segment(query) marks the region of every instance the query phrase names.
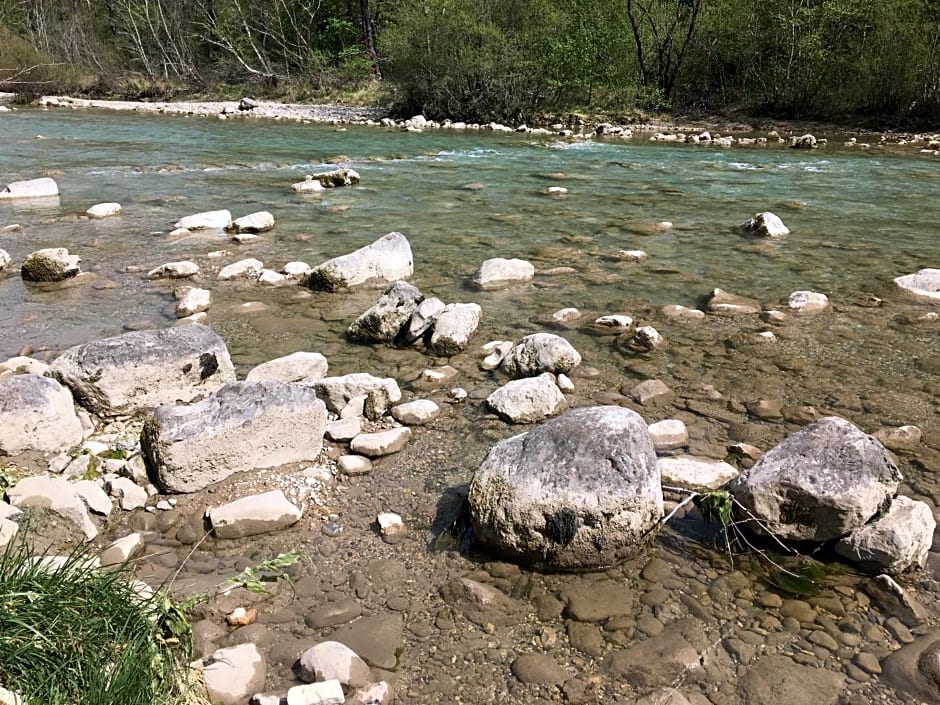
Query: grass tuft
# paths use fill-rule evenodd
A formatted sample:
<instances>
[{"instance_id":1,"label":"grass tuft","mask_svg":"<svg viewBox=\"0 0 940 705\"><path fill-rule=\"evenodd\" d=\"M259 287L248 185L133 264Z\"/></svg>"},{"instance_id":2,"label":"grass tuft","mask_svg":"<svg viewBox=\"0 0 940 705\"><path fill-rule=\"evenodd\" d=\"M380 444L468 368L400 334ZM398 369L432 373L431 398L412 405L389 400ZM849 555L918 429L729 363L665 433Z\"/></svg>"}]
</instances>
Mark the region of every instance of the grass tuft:
<instances>
[{"instance_id":1,"label":"grass tuft","mask_svg":"<svg viewBox=\"0 0 940 705\"><path fill-rule=\"evenodd\" d=\"M179 613L163 594L139 589L140 583L134 584L128 566L100 569L93 550L87 543L61 559L35 553L27 541L27 529L23 527L0 556L0 685L23 695L26 703L51 705L179 705L193 701L186 666L189 660L188 623L178 623Z\"/></svg>"}]
</instances>

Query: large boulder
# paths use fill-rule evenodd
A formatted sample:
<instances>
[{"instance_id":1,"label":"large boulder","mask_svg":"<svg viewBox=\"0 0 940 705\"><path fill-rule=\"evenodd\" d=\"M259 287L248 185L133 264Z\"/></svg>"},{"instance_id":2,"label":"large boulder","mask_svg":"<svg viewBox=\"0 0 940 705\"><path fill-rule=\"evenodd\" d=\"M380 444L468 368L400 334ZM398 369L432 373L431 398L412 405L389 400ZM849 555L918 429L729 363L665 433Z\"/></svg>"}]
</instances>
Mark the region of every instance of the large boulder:
<instances>
[{"instance_id":1,"label":"large boulder","mask_svg":"<svg viewBox=\"0 0 940 705\"><path fill-rule=\"evenodd\" d=\"M534 376L546 372L557 374L565 374L581 363L581 356L567 340L557 335L545 333L537 333L525 337L506 355L501 364L503 371L514 377Z\"/></svg>"},{"instance_id":2,"label":"large boulder","mask_svg":"<svg viewBox=\"0 0 940 705\"><path fill-rule=\"evenodd\" d=\"M387 287L377 302L354 321L347 329L347 336L354 341L364 343L394 343L424 298L421 293L415 286L403 281L396 281Z\"/></svg>"},{"instance_id":3,"label":"large boulder","mask_svg":"<svg viewBox=\"0 0 940 705\"><path fill-rule=\"evenodd\" d=\"M879 573L897 574L914 567L924 568L933 539L936 523L931 508L925 503L901 496L894 499L888 512L839 541L834 548L838 554L858 564L864 569Z\"/></svg>"},{"instance_id":4,"label":"large boulder","mask_svg":"<svg viewBox=\"0 0 940 705\"><path fill-rule=\"evenodd\" d=\"M159 330L135 331L71 348L53 362L49 373L71 389L77 401L91 411L103 417L133 415L161 404L184 402L212 393L226 383L235 381L234 368L224 341L210 328L197 324Z\"/></svg>"},{"instance_id":5,"label":"large boulder","mask_svg":"<svg viewBox=\"0 0 940 705\"><path fill-rule=\"evenodd\" d=\"M489 453L472 478L469 494L470 511L477 540L494 552L539 569L572 571L602 569L640 551L648 534L663 516L663 499L655 453L644 420L633 411L612 406L578 408L546 422L531 431L500 442Z\"/></svg>"},{"instance_id":6,"label":"large boulder","mask_svg":"<svg viewBox=\"0 0 940 705\"><path fill-rule=\"evenodd\" d=\"M940 269L926 268L914 273L898 277L894 279L894 283L903 290L921 299L936 301L940 301Z\"/></svg>"},{"instance_id":7,"label":"large boulder","mask_svg":"<svg viewBox=\"0 0 940 705\"><path fill-rule=\"evenodd\" d=\"M144 424L141 439L141 446L151 475L157 485L169 492L195 492L238 472L316 459L321 449L326 423L326 409L311 387L275 382L237 382L223 387L211 397L192 405L161 405Z\"/></svg>"},{"instance_id":8,"label":"large boulder","mask_svg":"<svg viewBox=\"0 0 940 705\"><path fill-rule=\"evenodd\" d=\"M333 291L365 285L380 285L411 277L413 273L413 257L410 244L405 236L399 232L393 232L385 235L373 243L353 252L327 261L311 269L302 282L311 289Z\"/></svg>"},{"instance_id":9,"label":"large boulder","mask_svg":"<svg viewBox=\"0 0 940 705\"><path fill-rule=\"evenodd\" d=\"M58 187L56 183L52 178L45 177L28 180L11 182L7 184L5 188L0 189L0 200L9 200L23 198L31 198L54 197L59 195Z\"/></svg>"},{"instance_id":10,"label":"large boulder","mask_svg":"<svg viewBox=\"0 0 940 705\"><path fill-rule=\"evenodd\" d=\"M446 305L444 309L437 315L428 345L429 351L436 355L449 357L465 350L469 344L469 340L475 332L482 316L482 309L477 303L456 303Z\"/></svg>"},{"instance_id":11,"label":"large boulder","mask_svg":"<svg viewBox=\"0 0 940 705\"><path fill-rule=\"evenodd\" d=\"M520 259L493 258L483 262L477 270L471 275L471 281L476 288L484 290L498 289L516 283L531 281L535 275L535 268L530 262Z\"/></svg>"},{"instance_id":12,"label":"large boulder","mask_svg":"<svg viewBox=\"0 0 940 705\"><path fill-rule=\"evenodd\" d=\"M898 488L901 475L889 453L882 444L846 420L836 417L825 417L800 430L766 453L750 468L729 483L728 488L739 502L764 524L766 530L783 539L825 541L842 537L862 527L877 514L887 510Z\"/></svg>"},{"instance_id":13,"label":"large boulder","mask_svg":"<svg viewBox=\"0 0 940 705\"><path fill-rule=\"evenodd\" d=\"M56 452L67 450L81 442L83 435L82 425L75 411L71 393L55 380L33 374L19 374L0 380L0 455L14 455L27 451Z\"/></svg>"},{"instance_id":14,"label":"large boulder","mask_svg":"<svg viewBox=\"0 0 940 705\"><path fill-rule=\"evenodd\" d=\"M77 276L80 272L79 262L81 258L77 255L70 255L67 248L44 248L36 251L27 256L21 266L21 276L24 281L39 282L57 282Z\"/></svg>"}]
</instances>

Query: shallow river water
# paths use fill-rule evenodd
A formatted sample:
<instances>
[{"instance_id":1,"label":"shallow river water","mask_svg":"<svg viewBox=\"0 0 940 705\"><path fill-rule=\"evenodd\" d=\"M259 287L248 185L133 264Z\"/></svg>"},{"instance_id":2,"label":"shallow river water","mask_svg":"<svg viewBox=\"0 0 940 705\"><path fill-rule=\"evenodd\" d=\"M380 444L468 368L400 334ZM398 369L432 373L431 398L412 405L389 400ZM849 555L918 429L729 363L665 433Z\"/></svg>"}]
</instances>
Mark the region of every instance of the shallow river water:
<instances>
[{"instance_id":1,"label":"shallow river water","mask_svg":"<svg viewBox=\"0 0 940 705\"><path fill-rule=\"evenodd\" d=\"M920 318L940 306L906 300L892 278L939 264L940 172L936 158L833 146L817 150L651 144L645 138L583 141L483 132L408 133L387 129L24 109L0 116L0 182L53 174L62 194L55 203L0 204L0 227L18 222L22 229L0 232L0 245L18 262L39 247L67 246L94 276L67 288L25 286L16 272L0 275L0 360L28 347L41 356L128 329L173 324L172 284L148 280L144 272L165 262L192 259L202 267L201 285L214 291L208 322L225 338L239 371L296 350L323 352L334 375L360 371L397 378L409 396L429 396L445 405L451 385L471 392L398 455L380 461L373 475L342 479L311 504L302 524L282 536L234 543L204 541L195 553L178 531L215 498L185 496L167 516L134 518L167 553L146 565L156 579L173 575L210 582L298 544L314 557L295 570L296 587L263 604L256 640L267 640L271 689L293 683L293 650L331 632L308 615L321 605L356 606L393 647L387 674L399 687L399 702L631 702L658 685L675 686L696 705L757 702L756 674L783 654L796 664L844 677L843 702L906 702L872 665L937 624L935 552L926 571L909 579L929 614L907 627L865 591L870 579L846 571L832 577L818 596L794 595L769 582L762 566L740 558L732 571L726 556L703 543L695 512L676 518L643 557L603 574L547 577L454 550L436 537L453 521L473 470L494 442L519 431L486 414L481 400L503 381L480 368L477 348L448 360L346 343L342 331L378 296L378 291L326 294L213 280L218 267L252 256L274 270L295 259L313 265L399 230L410 239L416 264L412 282L427 296L481 304L484 316L475 343L549 330L567 337L584 357L569 404L615 403L637 409L648 422L679 417L690 427L690 453L722 459L729 443L745 442L766 450L818 414L844 415L868 432L912 423L923 430L923 443L899 457L905 493L940 507L940 323ZM669 319L659 309L668 303L698 308L716 286L774 307L798 289L826 293L833 310L769 325L755 316L686 322ZM702 667L639 677L613 656L644 640L686 633L688 617L702 630ZM171 240L172 223L187 214L223 208L237 216L268 209L277 219L276 229L243 246L220 234ZM496 256L528 259L540 270L533 283L495 292L475 292L466 282L481 261ZM519 613L475 618L446 585L466 574L512 595ZM625 313L660 330L668 345L644 355L590 324L601 314ZM292 193L289 185L336 162L358 170L362 184L307 197ZM792 234L773 241L744 237L736 226L765 209L780 215ZM412 532L400 544L383 544L371 526L377 511L402 513ZM510 672L517 655L548 653L560 674L556 681ZM674 396L653 406L639 407L624 392L648 377L665 381ZM451 363L461 375L445 389L422 389L415 381L423 368ZM100 222L79 217L90 204L120 201L123 214ZM572 606L596 593L609 602L600 618L582 618ZM224 494L296 480L273 476L229 483ZM565 324L551 320L553 311L576 307L582 316ZM621 250L643 250L646 261L626 261ZM775 344L756 343L754 333L775 333ZM568 189L564 196L546 195L552 185ZM763 414L767 401L782 412Z\"/></svg>"}]
</instances>

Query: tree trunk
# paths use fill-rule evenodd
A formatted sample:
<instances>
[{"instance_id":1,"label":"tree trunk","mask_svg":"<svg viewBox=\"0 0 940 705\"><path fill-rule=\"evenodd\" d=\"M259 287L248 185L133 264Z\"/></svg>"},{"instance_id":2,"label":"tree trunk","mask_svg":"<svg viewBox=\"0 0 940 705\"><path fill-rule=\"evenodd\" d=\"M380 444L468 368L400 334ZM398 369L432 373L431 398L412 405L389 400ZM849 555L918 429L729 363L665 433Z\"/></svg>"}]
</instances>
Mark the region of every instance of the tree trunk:
<instances>
[{"instance_id":1,"label":"tree trunk","mask_svg":"<svg viewBox=\"0 0 940 705\"><path fill-rule=\"evenodd\" d=\"M380 69L378 63L378 57L375 46L375 37L370 5L369 0L360 0L360 11L362 27L363 41L365 52L371 63L373 74L377 77L381 77Z\"/></svg>"}]
</instances>

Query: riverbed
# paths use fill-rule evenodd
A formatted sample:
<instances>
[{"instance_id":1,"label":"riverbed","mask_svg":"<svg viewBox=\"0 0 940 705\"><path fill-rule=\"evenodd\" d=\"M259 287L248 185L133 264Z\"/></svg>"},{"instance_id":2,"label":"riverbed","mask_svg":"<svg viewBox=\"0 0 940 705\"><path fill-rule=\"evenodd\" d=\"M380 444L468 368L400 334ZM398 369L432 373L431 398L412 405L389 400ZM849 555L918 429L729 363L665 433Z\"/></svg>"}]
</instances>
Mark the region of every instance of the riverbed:
<instances>
[{"instance_id":1,"label":"riverbed","mask_svg":"<svg viewBox=\"0 0 940 705\"><path fill-rule=\"evenodd\" d=\"M40 247L69 247L91 276L67 287L26 286L15 272L0 274L0 359L25 350L49 359L67 347L133 329L173 324L173 284L148 279L144 273L168 261L194 260L215 300L207 322L226 340L240 374L261 362L302 349L327 355L331 373L367 372L396 378L410 397L428 396L447 409L402 452L378 462L372 475L341 479L311 499L303 523L280 535L232 543L180 541L179 528L220 496L298 482L288 474L235 479L214 493L183 497L172 513L134 516L131 525L154 532L148 546L166 551L144 564L149 576L205 588L250 564L298 546L312 557L294 569L295 587L279 585L277 597L259 607L269 646L269 685L275 690L292 681L289 643L315 640L330 632L303 617L318 605L351 602L393 636L388 677L398 682L401 702L631 702L649 688L618 675L610 656L692 617L703 629L710 666L675 675L676 685L696 705L746 702L737 684L773 654L843 677L850 702L906 702L859 654L882 659L907 642L888 610L869 599L864 576L840 570L814 596L789 594L767 578L767 567L709 546L694 511L665 529L644 556L600 575L546 576L522 571L460 546L459 507L472 471L495 442L520 431L487 414L481 402L502 381L480 367L479 344L547 330L565 336L583 356L569 405L618 404L635 409L649 422L678 417L688 424L694 455L723 459L734 442L768 449L813 418L834 413L870 432L910 424L921 428L923 441L899 456L903 493L940 507L939 323L927 316L940 306L908 299L892 284L895 277L940 264L935 225L940 217L937 158L893 149L842 146L848 135L831 135L822 149L797 150L773 143L726 148L622 138L588 139L481 131L428 131L84 111L22 109L0 115L0 182L52 175L62 192L55 202L0 203L0 245L18 262ZM275 270L298 259L312 265L370 243L391 230L405 233L415 254L414 284L427 296L481 304L484 318L469 351L450 359L348 343L342 331L379 296L376 290L330 294L215 280L213 272L236 260L254 256ZM715 287L779 308L798 289L826 293L832 310L771 322L754 315L682 321L662 312L670 303L700 309ZM223 207L236 217L264 209L274 214L276 228L240 245L222 233L169 236L179 217ZM519 615L476 622L444 590L455 577L466 576L501 589L519 603ZM537 266L534 282L491 292L471 289L468 276L490 257L523 258ZM621 585L634 597L599 622L581 621L555 605L584 593ZM592 323L604 314L625 314L660 331L667 345L647 354ZM338 165L359 171L361 184L305 197L289 189L306 174ZM548 653L566 676L555 683L526 682L508 667L521 652ZM908 581L929 610L913 634L936 628L936 552L925 570ZM750 216L769 209L783 219L791 234L772 240L747 237L737 227ZM398 511L411 529L406 540L383 543L372 526L378 511ZM653 405L639 405L628 392L637 382L661 379L673 392ZM450 363L460 375L445 388L429 389L419 381L423 369ZM90 221L81 214L103 200L122 203L120 217ZM449 403L452 385L469 391L466 403ZM568 307L579 312L561 321L552 314ZM768 330L775 336L769 345L754 336ZM644 251L640 262L624 252Z\"/></svg>"}]
</instances>

